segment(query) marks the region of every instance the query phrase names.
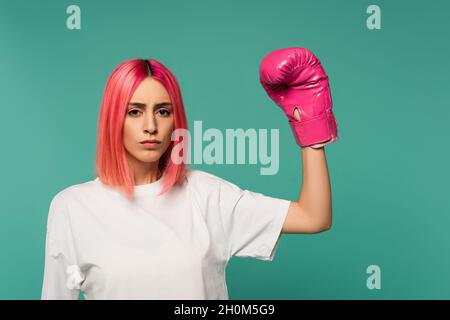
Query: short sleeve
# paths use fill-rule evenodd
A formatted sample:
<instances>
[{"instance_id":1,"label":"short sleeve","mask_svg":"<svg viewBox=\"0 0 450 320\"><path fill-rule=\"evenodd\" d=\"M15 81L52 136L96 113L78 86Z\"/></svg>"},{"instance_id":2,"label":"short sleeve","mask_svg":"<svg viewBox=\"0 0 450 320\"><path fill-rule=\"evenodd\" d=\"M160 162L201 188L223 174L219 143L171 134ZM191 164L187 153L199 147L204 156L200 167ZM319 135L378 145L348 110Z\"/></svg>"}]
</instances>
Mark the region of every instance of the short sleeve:
<instances>
[{"instance_id":1,"label":"short sleeve","mask_svg":"<svg viewBox=\"0 0 450 320\"><path fill-rule=\"evenodd\" d=\"M222 179L218 178L218 186L220 213L226 235L228 239L229 253L229 257L235 256L240 257L252 257L262 260L272 261L278 246L281 236L282 227L286 217L290 203L288 200L271 197L263 194L242 189L232 183Z\"/></svg>"},{"instance_id":2,"label":"short sleeve","mask_svg":"<svg viewBox=\"0 0 450 320\"><path fill-rule=\"evenodd\" d=\"M43 300L78 300L80 291L79 286L83 279L83 275L79 269L77 264L75 250L71 228L66 206L60 194L57 194L51 202L48 215L45 248L45 261L43 283L41 298Z\"/></svg>"}]
</instances>

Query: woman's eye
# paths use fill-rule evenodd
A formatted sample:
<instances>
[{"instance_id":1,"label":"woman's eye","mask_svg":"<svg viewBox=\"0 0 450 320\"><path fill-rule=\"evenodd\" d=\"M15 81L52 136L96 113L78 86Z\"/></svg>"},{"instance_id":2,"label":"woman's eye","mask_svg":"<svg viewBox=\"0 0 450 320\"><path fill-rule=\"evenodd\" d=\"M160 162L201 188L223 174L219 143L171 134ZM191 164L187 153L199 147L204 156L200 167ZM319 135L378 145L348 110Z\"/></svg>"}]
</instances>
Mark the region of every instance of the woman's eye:
<instances>
[{"instance_id":1,"label":"woman's eye","mask_svg":"<svg viewBox=\"0 0 450 320\"><path fill-rule=\"evenodd\" d=\"M159 109L158 111L161 115L165 117L170 115L171 113L169 110L165 109Z\"/></svg>"},{"instance_id":2,"label":"woman's eye","mask_svg":"<svg viewBox=\"0 0 450 320\"><path fill-rule=\"evenodd\" d=\"M127 113L132 116L139 115L137 114L141 111L140 110L134 109L132 110L131 110ZM139 112L137 113L132 113L134 112Z\"/></svg>"}]
</instances>

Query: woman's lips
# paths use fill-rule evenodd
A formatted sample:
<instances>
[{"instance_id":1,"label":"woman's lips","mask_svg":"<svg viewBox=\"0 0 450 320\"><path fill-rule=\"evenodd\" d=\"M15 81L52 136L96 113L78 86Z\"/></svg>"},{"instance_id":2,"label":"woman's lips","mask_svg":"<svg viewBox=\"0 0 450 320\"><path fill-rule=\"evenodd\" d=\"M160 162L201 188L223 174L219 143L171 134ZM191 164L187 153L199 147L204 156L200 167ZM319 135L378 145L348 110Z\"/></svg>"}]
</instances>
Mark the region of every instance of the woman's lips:
<instances>
[{"instance_id":1,"label":"woman's lips","mask_svg":"<svg viewBox=\"0 0 450 320\"><path fill-rule=\"evenodd\" d=\"M147 142L143 143L140 144L142 144L144 148L155 148L159 147L160 143L156 142Z\"/></svg>"}]
</instances>

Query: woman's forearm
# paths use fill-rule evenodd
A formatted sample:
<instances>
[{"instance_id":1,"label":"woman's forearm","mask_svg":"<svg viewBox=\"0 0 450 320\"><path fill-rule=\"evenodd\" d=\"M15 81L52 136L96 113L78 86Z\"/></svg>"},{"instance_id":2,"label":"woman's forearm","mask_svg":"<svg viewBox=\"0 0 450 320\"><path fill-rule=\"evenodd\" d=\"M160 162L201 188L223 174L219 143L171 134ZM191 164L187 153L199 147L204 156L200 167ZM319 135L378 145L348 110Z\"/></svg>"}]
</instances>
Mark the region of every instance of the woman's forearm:
<instances>
[{"instance_id":1,"label":"woman's forearm","mask_svg":"<svg viewBox=\"0 0 450 320\"><path fill-rule=\"evenodd\" d=\"M297 202L311 215L312 215L319 225L322 225L326 228L330 228L332 223L332 204L331 189L328 169L324 147L316 149L309 147L301 148L302 168L302 174L301 191Z\"/></svg>"}]
</instances>

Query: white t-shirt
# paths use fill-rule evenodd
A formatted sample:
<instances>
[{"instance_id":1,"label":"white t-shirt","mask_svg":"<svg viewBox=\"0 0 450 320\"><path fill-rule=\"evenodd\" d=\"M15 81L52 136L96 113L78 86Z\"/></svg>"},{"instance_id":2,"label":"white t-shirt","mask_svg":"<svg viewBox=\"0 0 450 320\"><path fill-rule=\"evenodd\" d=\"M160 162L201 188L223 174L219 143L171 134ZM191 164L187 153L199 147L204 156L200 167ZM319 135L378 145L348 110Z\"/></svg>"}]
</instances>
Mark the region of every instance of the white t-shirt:
<instances>
[{"instance_id":1,"label":"white t-shirt","mask_svg":"<svg viewBox=\"0 0 450 320\"><path fill-rule=\"evenodd\" d=\"M168 193L158 196L162 183L162 179L152 183L134 186L135 200L129 200L116 189L104 184L98 179L71 186L61 191L52 199L48 214L43 285L41 299L78 299L81 290L87 299L229 299L225 275L226 266L232 256L257 258L272 261L281 236L281 231L291 201L272 197L242 189L235 185L212 174L200 170L188 169L187 178L183 184L175 187Z\"/></svg>"}]
</instances>

